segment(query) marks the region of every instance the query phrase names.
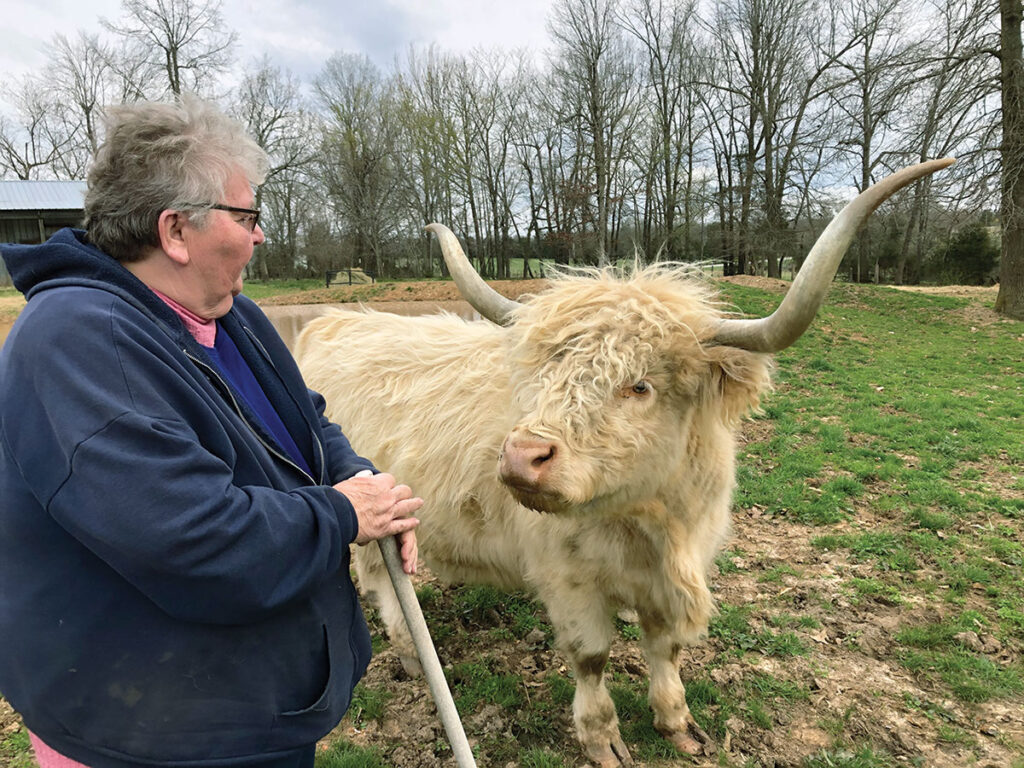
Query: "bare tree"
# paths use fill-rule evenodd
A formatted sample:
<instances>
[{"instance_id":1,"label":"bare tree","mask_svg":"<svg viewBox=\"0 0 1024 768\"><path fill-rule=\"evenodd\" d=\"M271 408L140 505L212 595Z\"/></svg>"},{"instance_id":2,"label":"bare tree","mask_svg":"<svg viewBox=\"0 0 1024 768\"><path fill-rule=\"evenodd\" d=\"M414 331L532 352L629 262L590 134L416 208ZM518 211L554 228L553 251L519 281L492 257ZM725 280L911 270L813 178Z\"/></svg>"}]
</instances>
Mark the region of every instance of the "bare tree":
<instances>
[{"instance_id":1,"label":"bare tree","mask_svg":"<svg viewBox=\"0 0 1024 768\"><path fill-rule=\"evenodd\" d=\"M455 131L453 158L457 171L454 177L468 205L479 258L483 273L501 277L509 277L509 233L512 227L513 206L520 188L518 166L511 160L513 124L525 99L526 82L524 72L526 64L522 56L492 51L481 51L453 60L454 92L451 105Z\"/></svg>"},{"instance_id":2,"label":"bare tree","mask_svg":"<svg viewBox=\"0 0 1024 768\"><path fill-rule=\"evenodd\" d=\"M660 183L661 236L656 244L649 236L644 237L644 249L650 253L663 250L664 257L672 261L680 255L690 258L690 229L693 223L693 192L697 147L706 129L699 112L698 73L701 68L691 32L696 11L695 1L690 0L634 0L621 22L638 41L644 54L647 86L656 148L649 173L650 187L644 201L648 211L653 208L650 196L655 194L654 181L656 177ZM683 227L681 237L677 236L676 218L681 202L683 207Z\"/></svg>"},{"instance_id":3,"label":"bare tree","mask_svg":"<svg viewBox=\"0 0 1024 768\"><path fill-rule=\"evenodd\" d=\"M836 108L843 116L839 146L856 160L855 187L862 192L874 182L877 169L890 171L884 158L894 150L888 139L913 87L919 81L920 42L909 35L904 0L833 0L833 15L843 21L846 37L856 42L839 58L839 65L848 77L844 86L832 92ZM869 278L869 261L874 261L873 280L879 281L879 248L872 248L872 227L867 227L859 236L857 245L852 251L851 279L858 282Z\"/></svg>"},{"instance_id":4,"label":"bare tree","mask_svg":"<svg viewBox=\"0 0 1024 768\"><path fill-rule=\"evenodd\" d=\"M958 185L973 200L972 207L979 211L990 205L991 190L998 171L993 167L998 159L988 148L996 143L989 135L999 122L995 117L999 86L998 70L989 51L994 47L990 38L991 0L936 0L929 7L928 33L922 55L920 81L905 95L904 128L899 144L910 150L899 162L918 162L937 157L957 156L958 164L938 178L931 176L917 183L912 192L894 274L894 283L917 282L922 257L932 241L930 222L937 199L935 191Z\"/></svg>"},{"instance_id":5,"label":"bare tree","mask_svg":"<svg viewBox=\"0 0 1024 768\"><path fill-rule=\"evenodd\" d=\"M397 124L400 128L405 160L403 171L400 175L398 195L409 218L409 227L420 235L419 250L423 273L432 274L431 239L422 229L425 224L437 221L456 227L452 206L452 187L454 132L450 111L454 76L446 58L432 46L421 52L411 47L408 52L404 70L396 75L394 82Z\"/></svg>"},{"instance_id":6,"label":"bare tree","mask_svg":"<svg viewBox=\"0 0 1024 768\"><path fill-rule=\"evenodd\" d=\"M581 243L582 222L589 218L591 193L584 191L586 187L580 156L563 120L562 107L552 95L556 91L550 74L537 73L535 77L539 85L526 91L522 103L523 117L513 123L516 161L522 172L522 189L527 199L526 238L533 236L530 251L535 258L552 258L561 263L568 263ZM524 275L529 263L524 256Z\"/></svg>"},{"instance_id":7,"label":"bare tree","mask_svg":"<svg viewBox=\"0 0 1024 768\"><path fill-rule=\"evenodd\" d=\"M22 181L56 176L63 155L72 151L79 138L74 131L70 132L60 119L60 111L52 93L46 86L45 80L29 75L23 79L14 90L7 93L8 100L13 103L17 114L14 120L0 115L0 169L6 174L11 174Z\"/></svg>"},{"instance_id":8,"label":"bare tree","mask_svg":"<svg viewBox=\"0 0 1024 768\"><path fill-rule=\"evenodd\" d=\"M138 44L135 53L143 57L153 73L162 72L166 79L168 92L177 96L184 91L204 92L226 68L231 59L231 49L238 36L232 31L226 31L220 10L220 0L122 0L123 18L120 23L102 22L108 30Z\"/></svg>"},{"instance_id":9,"label":"bare tree","mask_svg":"<svg viewBox=\"0 0 1024 768\"><path fill-rule=\"evenodd\" d=\"M596 218L594 223L596 260L601 265L608 263L613 180L629 148L630 137L638 117L635 68L621 29L616 22L617 0L558 0L553 9L549 29L556 47L551 67L566 121L575 126L579 138L578 151L586 155L593 175Z\"/></svg>"},{"instance_id":10,"label":"bare tree","mask_svg":"<svg viewBox=\"0 0 1024 768\"><path fill-rule=\"evenodd\" d=\"M751 241L749 206L754 201L753 185L759 175L762 188L760 192L764 231L758 239L764 244L757 254L765 260L768 276L779 277L779 256L787 251L792 232L785 205L786 194L792 187L800 152L814 152L816 144L826 139L823 129L828 123L824 98L835 85L827 79L844 47L837 42L832 25L822 23L822 15L815 0L719 0L711 28L723 58L731 64L723 73L729 79L716 83L716 87L731 90L736 98L747 101L742 127L745 140L741 173L744 238Z\"/></svg>"},{"instance_id":11,"label":"bare tree","mask_svg":"<svg viewBox=\"0 0 1024 768\"><path fill-rule=\"evenodd\" d=\"M487 245L484 234L487 223L484 214L484 196L478 180L479 159L487 142L495 116L496 101L486 89L485 74L464 57L451 57L447 59L453 81L449 107L451 120L448 132L452 139L452 173L449 178L454 192L462 203L463 213L458 227L471 242L469 251L479 257L481 274L490 274Z\"/></svg>"},{"instance_id":12,"label":"bare tree","mask_svg":"<svg viewBox=\"0 0 1024 768\"><path fill-rule=\"evenodd\" d=\"M718 253L722 261L724 274L728 276L748 273L753 238L748 237L750 214L750 196L753 180L754 158L756 151L756 119L748 99L728 88L716 88L703 89L700 93L700 103L708 126L717 184L715 199L718 222ZM719 62L708 70L709 83L729 82L723 64Z\"/></svg>"},{"instance_id":13,"label":"bare tree","mask_svg":"<svg viewBox=\"0 0 1024 768\"><path fill-rule=\"evenodd\" d=\"M108 103L131 103L142 100L162 98L168 90L162 86L160 72L155 75L151 58L151 52L145 42L135 39L121 36L107 42L103 48L112 78L113 95Z\"/></svg>"},{"instance_id":14,"label":"bare tree","mask_svg":"<svg viewBox=\"0 0 1024 768\"><path fill-rule=\"evenodd\" d=\"M493 80L496 86L496 118L485 155L487 171L487 188L492 217L492 236L496 244L496 272L499 277L511 277L510 256L510 234L517 229L518 214L526 181L519 164L515 162L515 143L518 133L517 126L519 122L529 120L527 93L530 83L535 80L535 73L524 51L517 51L507 58ZM482 56L484 52L476 52L477 57Z\"/></svg>"},{"instance_id":15,"label":"bare tree","mask_svg":"<svg viewBox=\"0 0 1024 768\"><path fill-rule=\"evenodd\" d=\"M309 173L313 166L317 147L309 138L318 133L315 119L305 107L297 79L272 64L268 57L257 60L234 92L236 101L229 111L247 125L250 134L269 155L270 165L265 182L257 191L256 207L267 207L274 215L265 217L263 226L268 241L263 248L257 250L249 267L251 273L261 279L269 277L271 262L294 267L299 258L299 232L304 218L295 204L305 197L303 187L310 184Z\"/></svg>"},{"instance_id":16,"label":"bare tree","mask_svg":"<svg viewBox=\"0 0 1024 768\"><path fill-rule=\"evenodd\" d=\"M314 88L325 115L324 139L320 153L320 174L353 248L353 264L378 277L389 277L393 269L386 250L397 233L400 217L395 210L395 202L399 199L395 144L399 131L398 121L394 119L394 99L390 86L368 58L349 54L335 54L315 81Z\"/></svg>"},{"instance_id":17,"label":"bare tree","mask_svg":"<svg viewBox=\"0 0 1024 768\"><path fill-rule=\"evenodd\" d=\"M121 72L114 66L118 56L116 48L95 35L79 32L76 36L54 35L49 59L40 73L27 76L9 95L16 109L16 118L3 117L0 142L4 159L0 164L19 177L34 178L40 175L74 179L84 178L88 165L99 144L102 113L105 105L123 102L125 95Z\"/></svg>"},{"instance_id":18,"label":"bare tree","mask_svg":"<svg viewBox=\"0 0 1024 768\"><path fill-rule=\"evenodd\" d=\"M109 62L110 54L98 36L79 32L76 38L70 39L60 34L54 37L53 53L47 72L50 87L60 103L72 111L80 133L85 152L89 157L95 152L99 144L99 128L103 107L114 100L115 94L112 84L113 80Z\"/></svg>"}]
</instances>

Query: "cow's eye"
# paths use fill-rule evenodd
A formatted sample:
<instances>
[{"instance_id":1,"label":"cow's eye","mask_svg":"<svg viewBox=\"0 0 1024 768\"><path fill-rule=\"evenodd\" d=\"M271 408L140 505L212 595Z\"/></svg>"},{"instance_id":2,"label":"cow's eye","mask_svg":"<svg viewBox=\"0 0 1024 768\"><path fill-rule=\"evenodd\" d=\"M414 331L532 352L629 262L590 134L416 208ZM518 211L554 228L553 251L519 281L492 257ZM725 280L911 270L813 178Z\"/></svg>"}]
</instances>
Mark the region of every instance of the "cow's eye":
<instances>
[{"instance_id":1,"label":"cow's eye","mask_svg":"<svg viewBox=\"0 0 1024 768\"><path fill-rule=\"evenodd\" d=\"M650 395L653 390L648 381L644 380L639 380L630 387L624 390L625 397L645 397Z\"/></svg>"}]
</instances>

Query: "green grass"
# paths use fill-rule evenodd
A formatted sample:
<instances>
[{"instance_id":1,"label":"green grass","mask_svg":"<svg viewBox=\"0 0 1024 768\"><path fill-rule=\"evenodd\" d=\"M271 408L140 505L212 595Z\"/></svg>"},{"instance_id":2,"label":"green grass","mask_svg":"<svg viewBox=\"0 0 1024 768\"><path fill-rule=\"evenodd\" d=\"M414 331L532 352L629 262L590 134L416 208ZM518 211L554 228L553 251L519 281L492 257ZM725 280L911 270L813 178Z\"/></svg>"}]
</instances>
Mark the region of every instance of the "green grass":
<instances>
[{"instance_id":1,"label":"green grass","mask_svg":"<svg viewBox=\"0 0 1024 768\"><path fill-rule=\"evenodd\" d=\"M709 636L721 641L729 654L742 656L746 652L756 652L767 656L784 657L804 655L808 652L808 648L798 635L788 630L777 632L767 627L759 628L751 626L750 617L753 610L753 606L736 606L722 603L719 607L719 615L712 619L709 628Z\"/></svg>"},{"instance_id":2,"label":"green grass","mask_svg":"<svg viewBox=\"0 0 1024 768\"><path fill-rule=\"evenodd\" d=\"M357 725L371 721L378 721L383 718L386 706L392 694L383 690L375 689L359 684L353 692L352 700L349 708L348 715Z\"/></svg>"},{"instance_id":3,"label":"green grass","mask_svg":"<svg viewBox=\"0 0 1024 768\"><path fill-rule=\"evenodd\" d=\"M972 703L1010 696L1024 692L1024 665L1019 662L1003 665L997 664L987 657L970 649L957 636L966 631L986 631L992 628L983 614L975 611L967 611L951 620L905 627L897 635L897 641L902 647L898 657L907 668L919 675L944 682L958 699Z\"/></svg>"},{"instance_id":4,"label":"green grass","mask_svg":"<svg viewBox=\"0 0 1024 768\"><path fill-rule=\"evenodd\" d=\"M316 768L387 768L387 764L378 750L360 748L343 741L333 743L326 752L317 754L315 762Z\"/></svg>"},{"instance_id":5,"label":"green grass","mask_svg":"<svg viewBox=\"0 0 1024 768\"><path fill-rule=\"evenodd\" d=\"M27 731L22 729L19 731L0 738L0 764L7 768L35 768L36 764Z\"/></svg>"},{"instance_id":6,"label":"green grass","mask_svg":"<svg viewBox=\"0 0 1024 768\"><path fill-rule=\"evenodd\" d=\"M545 621L543 605L523 593L507 593L489 586L465 585L454 589L452 607L463 626L475 629L487 628L494 638L524 639L533 629L542 628L550 640L552 631Z\"/></svg>"},{"instance_id":7,"label":"green grass","mask_svg":"<svg viewBox=\"0 0 1024 768\"><path fill-rule=\"evenodd\" d=\"M485 704L493 704L511 712L518 710L524 703L524 691L521 680L518 676L499 669L496 664L489 664L486 660L482 662L466 662L454 665L450 677L456 705L459 711L469 713L473 712Z\"/></svg>"},{"instance_id":8,"label":"green grass","mask_svg":"<svg viewBox=\"0 0 1024 768\"><path fill-rule=\"evenodd\" d=\"M520 765L523 768L566 768L567 764L564 762L563 758L547 750L536 748L532 748L523 753L520 759Z\"/></svg>"},{"instance_id":9,"label":"green grass","mask_svg":"<svg viewBox=\"0 0 1024 768\"><path fill-rule=\"evenodd\" d=\"M810 543L810 559L786 560L752 542L718 555L712 587L741 582L758 591L758 600L743 604L719 594L719 613L708 627L714 657L683 668L690 708L699 723L720 745L727 732L759 739L761 733L782 733L800 718L821 725L833 743L811 750L797 764L807 768L888 768L923 765L919 754L896 758L880 725L870 732L875 707L925 718L932 730L921 732L936 748L972 751L985 742L970 714L980 701L998 701L1013 709L1024 698L1024 672L1019 661L1024 633L1024 358L1020 353L1021 322L978 324L964 318L970 300L908 293L877 287L837 285L810 331L797 344L777 356L776 387L740 449L736 506L763 516L752 528L778 526ZM503 736L480 736L479 748L489 764L552 768L579 763L580 754L571 737L572 674L551 670L540 682L525 685L514 660L493 650L495 642L522 649L522 639L536 627L544 630L543 652L550 652L553 637L542 607L524 595L474 587L421 590L436 628L463 651L448 670L461 711L471 717L488 705L499 706L507 731ZM865 664L862 647L836 628L852 608L869 625L877 616L900 617L897 628L887 632L886 663L901 666L917 686L913 692L862 690L835 701L818 699L811 680L829 679L835 663ZM611 661L607 684L618 711L623 737L637 761L656 768L687 763L654 729L643 671ZM726 297L747 312L768 313L780 297L730 284ZM971 649L961 633L969 631L1001 644L1003 655ZM770 754L741 751L718 762L747 768ZM635 643L641 635L636 625L616 621L617 642ZM1024 768L1024 745L1008 743L1012 768Z\"/></svg>"}]
</instances>

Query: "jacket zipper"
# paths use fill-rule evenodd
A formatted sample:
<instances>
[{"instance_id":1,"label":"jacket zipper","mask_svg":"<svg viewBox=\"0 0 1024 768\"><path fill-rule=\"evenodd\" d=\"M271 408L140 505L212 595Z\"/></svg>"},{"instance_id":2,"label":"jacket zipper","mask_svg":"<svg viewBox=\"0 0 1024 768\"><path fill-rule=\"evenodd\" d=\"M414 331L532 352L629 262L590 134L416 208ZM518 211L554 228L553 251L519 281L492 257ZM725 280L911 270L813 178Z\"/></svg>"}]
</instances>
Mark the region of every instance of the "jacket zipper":
<instances>
[{"instance_id":1,"label":"jacket zipper","mask_svg":"<svg viewBox=\"0 0 1024 768\"><path fill-rule=\"evenodd\" d=\"M231 389L216 370L193 355L188 350L183 348L183 351L190 360L210 375L214 380L220 384L222 389L227 395L234 410L253 435L268 451L272 455L295 469L310 480L313 485L318 485L317 481L308 473L271 445L258 433L245 416L238 403ZM314 441L319 442L314 434Z\"/></svg>"},{"instance_id":2,"label":"jacket zipper","mask_svg":"<svg viewBox=\"0 0 1024 768\"><path fill-rule=\"evenodd\" d=\"M327 470L327 456L324 455L324 445L316 434L316 429L306 420L306 425L309 429L309 436L313 438L313 444L316 448L316 454L319 458L319 465L321 465L321 484L326 485L324 474ZM274 372L278 371L278 365L276 365L263 343L255 333L247 325L240 323L244 331L248 334L249 338L263 356L263 358ZM282 375L278 373L279 378Z\"/></svg>"},{"instance_id":3,"label":"jacket zipper","mask_svg":"<svg viewBox=\"0 0 1024 768\"><path fill-rule=\"evenodd\" d=\"M277 372L277 367L273 359L257 335L244 323L240 323L240 325L263 356L266 362ZM319 458L319 462L321 467L321 478L320 483L325 485L326 459L322 444L317 435L314 427L307 422L307 425Z\"/></svg>"}]
</instances>

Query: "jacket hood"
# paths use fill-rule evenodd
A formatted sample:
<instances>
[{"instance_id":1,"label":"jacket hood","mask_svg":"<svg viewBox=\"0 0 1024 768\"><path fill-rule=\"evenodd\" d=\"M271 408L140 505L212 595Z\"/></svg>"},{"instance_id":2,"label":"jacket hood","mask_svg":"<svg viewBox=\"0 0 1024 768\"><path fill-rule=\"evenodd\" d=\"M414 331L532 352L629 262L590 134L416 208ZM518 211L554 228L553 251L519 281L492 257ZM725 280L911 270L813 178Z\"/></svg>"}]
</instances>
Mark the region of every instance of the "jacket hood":
<instances>
[{"instance_id":1,"label":"jacket hood","mask_svg":"<svg viewBox=\"0 0 1024 768\"><path fill-rule=\"evenodd\" d=\"M34 245L2 244L0 251L14 285L29 301L36 293L53 288L70 285L86 286L107 290L120 296L174 327L176 318L171 310L133 274L116 260L88 242L86 232L79 229L65 228L60 230L44 243Z\"/></svg>"}]
</instances>

